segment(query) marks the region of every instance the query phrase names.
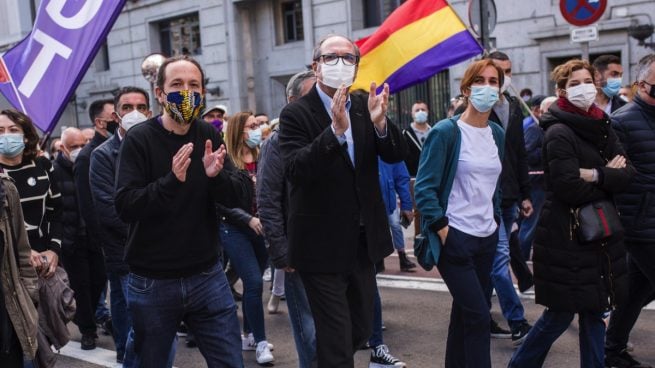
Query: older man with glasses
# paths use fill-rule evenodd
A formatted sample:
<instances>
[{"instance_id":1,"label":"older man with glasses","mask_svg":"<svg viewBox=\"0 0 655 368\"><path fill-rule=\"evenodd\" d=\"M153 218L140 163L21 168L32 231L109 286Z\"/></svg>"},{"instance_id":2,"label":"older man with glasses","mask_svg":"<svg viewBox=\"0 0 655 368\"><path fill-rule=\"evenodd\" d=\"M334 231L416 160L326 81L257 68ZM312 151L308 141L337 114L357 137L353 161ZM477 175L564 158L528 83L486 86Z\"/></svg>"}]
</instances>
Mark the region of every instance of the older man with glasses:
<instances>
[{"instance_id":1,"label":"older man with glasses","mask_svg":"<svg viewBox=\"0 0 655 368\"><path fill-rule=\"evenodd\" d=\"M298 271L306 290L316 327L318 367L350 367L354 366L353 353L364 344L372 333L374 297L376 288L374 265L393 251L385 209L382 202L378 178L377 155L387 162L400 162L404 157L406 145L399 129L386 119L389 91L386 84L379 95L373 82L367 95L348 93L356 75L359 59L359 51L356 45L346 37L333 35L322 39L314 49L312 68L316 72L317 84L308 94L283 108L280 117L280 148L289 181L288 230L290 267Z\"/></svg>"}]
</instances>

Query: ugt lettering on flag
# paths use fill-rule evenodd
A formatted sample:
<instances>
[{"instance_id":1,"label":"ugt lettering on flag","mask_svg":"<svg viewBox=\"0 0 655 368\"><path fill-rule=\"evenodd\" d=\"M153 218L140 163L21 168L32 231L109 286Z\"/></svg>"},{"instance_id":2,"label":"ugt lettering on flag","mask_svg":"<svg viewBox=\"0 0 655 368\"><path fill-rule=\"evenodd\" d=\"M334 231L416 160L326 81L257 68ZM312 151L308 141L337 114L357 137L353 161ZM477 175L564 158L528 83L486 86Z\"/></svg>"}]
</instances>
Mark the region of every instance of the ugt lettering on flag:
<instances>
[{"instance_id":1,"label":"ugt lettering on flag","mask_svg":"<svg viewBox=\"0 0 655 368\"><path fill-rule=\"evenodd\" d=\"M458 16L445 0L408 0L390 14L374 34L355 43L360 47L361 57L357 77L351 89L361 89L368 90L371 82L381 85L385 82L389 84L391 94L426 80L443 70L449 67L481 53L483 49L471 34Z\"/></svg>"},{"instance_id":2,"label":"ugt lettering on flag","mask_svg":"<svg viewBox=\"0 0 655 368\"><path fill-rule=\"evenodd\" d=\"M15 108L27 114L42 131L49 132L53 129L71 97L103 42L123 7L125 0L42 0L32 30L28 36L0 57L0 91Z\"/></svg>"}]
</instances>

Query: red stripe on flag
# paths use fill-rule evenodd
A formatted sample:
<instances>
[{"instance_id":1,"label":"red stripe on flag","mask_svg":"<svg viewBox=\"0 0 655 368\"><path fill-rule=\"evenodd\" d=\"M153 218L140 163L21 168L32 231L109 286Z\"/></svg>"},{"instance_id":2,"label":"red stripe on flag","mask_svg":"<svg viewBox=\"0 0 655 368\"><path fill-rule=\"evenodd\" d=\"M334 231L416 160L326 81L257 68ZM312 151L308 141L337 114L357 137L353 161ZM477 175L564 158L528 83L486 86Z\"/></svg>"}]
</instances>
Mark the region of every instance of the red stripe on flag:
<instances>
[{"instance_id":1,"label":"red stripe on flag","mask_svg":"<svg viewBox=\"0 0 655 368\"><path fill-rule=\"evenodd\" d=\"M374 34L364 39L359 40L355 43L360 47L360 51L362 56L382 43L392 34L406 26L435 12L449 5L445 0L408 0L388 16L383 23Z\"/></svg>"},{"instance_id":2,"label":"red stripe on flag","mask_svg":"<svg viewBox=\"0 0 655 368\"><path fill-rule=\"evenodd\" d=\"M610 236L613 234L612 233L604 213L602 209L600 208L596 208L597 211L606 236Z\"/></svg>"},{"instance_id":3,"label":"red stripe on flag","mask_svg":"<svg viewBox=\"0 0 655 368\"><path fill-rule=\"evenodd\" d=\"M0 58L0 83L6 83L10 82L10 77L8 72L5 66L4 62L2 58Z\"/></svg>"}]
</instances>

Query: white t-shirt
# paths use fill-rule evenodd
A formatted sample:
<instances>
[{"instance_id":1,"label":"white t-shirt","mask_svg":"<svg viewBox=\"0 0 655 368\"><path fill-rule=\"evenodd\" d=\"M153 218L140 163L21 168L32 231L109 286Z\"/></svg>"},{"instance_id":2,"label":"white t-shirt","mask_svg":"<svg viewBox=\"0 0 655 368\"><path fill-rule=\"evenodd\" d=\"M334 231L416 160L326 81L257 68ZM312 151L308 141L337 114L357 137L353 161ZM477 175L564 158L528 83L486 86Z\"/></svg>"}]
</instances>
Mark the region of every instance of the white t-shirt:
<instances>
[{"instance_id":1,"label":"white t-shirt","mask_svg":"<svg viewBox=\"0 0 655 368\"><path fill-rule=\"evenodd\" d=\"M491 127L477 128L460 120L457 122L461 133L461 144L459 158L452 189L449 196L446 214L449 220L449 225L467 234L478 237L486 237L494 233L497 227L494 217L493 197L495 193L497 182L502 170L502 166L493 135Z\"/></svg>"}]
</instances>

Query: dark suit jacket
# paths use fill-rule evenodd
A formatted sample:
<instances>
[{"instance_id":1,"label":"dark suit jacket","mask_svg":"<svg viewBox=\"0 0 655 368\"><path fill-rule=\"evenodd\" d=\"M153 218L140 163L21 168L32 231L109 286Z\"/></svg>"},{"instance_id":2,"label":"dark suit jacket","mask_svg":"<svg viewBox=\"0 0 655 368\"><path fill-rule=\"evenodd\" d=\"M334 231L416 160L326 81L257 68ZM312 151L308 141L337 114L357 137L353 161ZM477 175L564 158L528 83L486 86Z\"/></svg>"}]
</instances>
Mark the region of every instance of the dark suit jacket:
<instances>
[{"instance_id":1,"label":"dark suit jacket","mask_svg":"<svg viewBox=\"0 0 655 368\"><path fill-rule=\"evenodd\" d=\"M351 95L350 117L355 148L355 165L354 168L346 151L339 143L331 128L331 119L324 107L315 86L307 95L285 107L281 112L279 140L289 186L289 212L287 229L290 265L300 271L326 273L348 272L356 268L360 233L360 220L365 229L368 257L372 263L377 263L393 251L385 208L379 186L377 156L390 163L403 161L406 150L406 145L399 129L388 121L386 138L379 138L371 121L365 96Z\"/></svg>"},{"instance_id":2,"label":"dark suit jacket","mask_svg":"<svg viewBox=\"0 0 655 368\"><path fill-rule=\"evenodd\" d=\"M102 235L100 229L100 220L94 206L91 191L89 170L92 151L108 139L97 132L96 132L92 140L86 145L82 149L75 161L73 168L74 178L79 208L79 213L85 224L88 238L88 247L99 252L101 248Z\"/></svg>"}]
</instances>

